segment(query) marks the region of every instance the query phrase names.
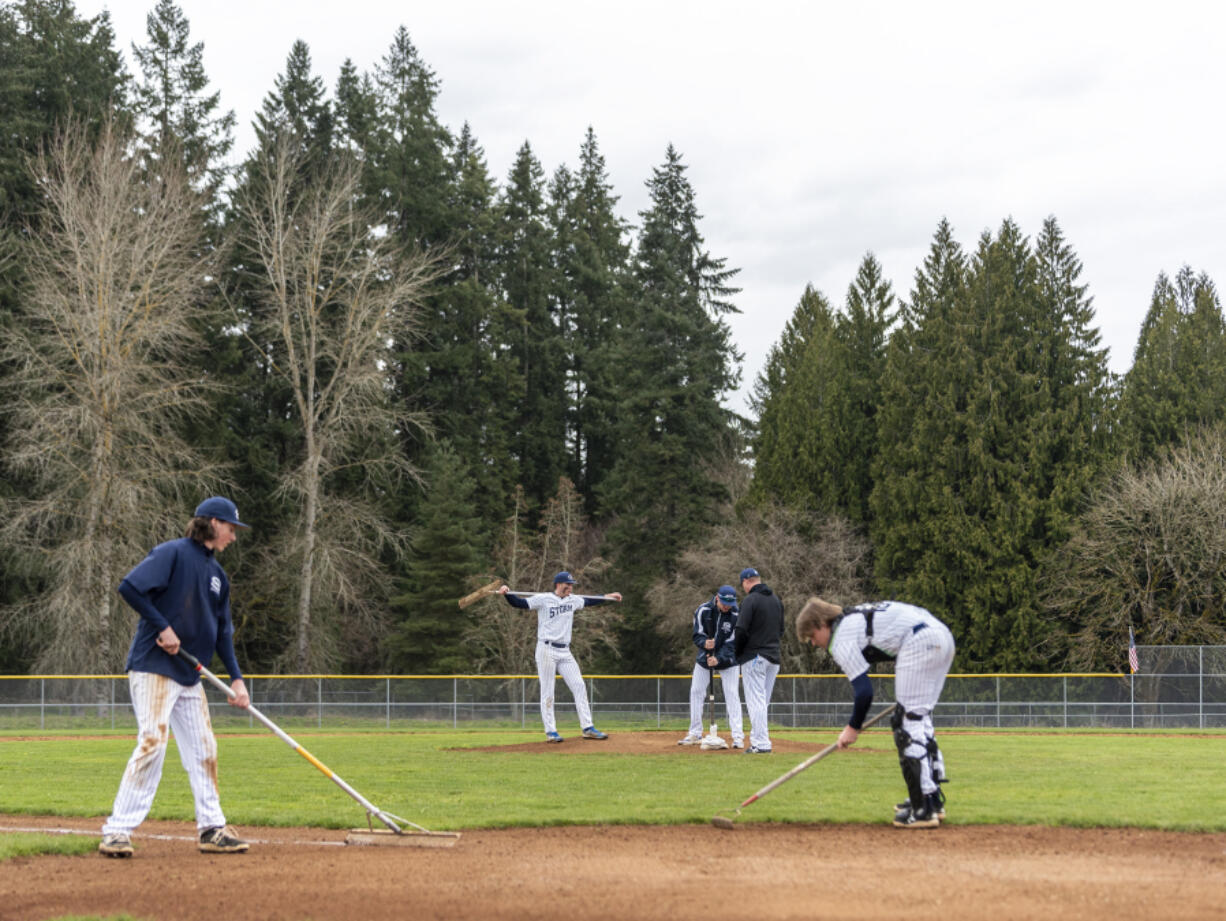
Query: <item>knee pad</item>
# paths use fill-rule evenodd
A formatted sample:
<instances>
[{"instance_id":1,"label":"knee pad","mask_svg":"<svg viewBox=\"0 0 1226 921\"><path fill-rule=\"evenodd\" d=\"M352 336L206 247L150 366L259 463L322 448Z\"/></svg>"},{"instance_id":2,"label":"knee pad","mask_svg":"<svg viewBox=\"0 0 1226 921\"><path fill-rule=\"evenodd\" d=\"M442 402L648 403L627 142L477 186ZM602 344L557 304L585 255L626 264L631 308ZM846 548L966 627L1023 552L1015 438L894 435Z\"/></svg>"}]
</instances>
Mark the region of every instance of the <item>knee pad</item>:
<instances>
[{"instance_id":1,"label":"knee pad","mask_svg":"<svg viewBox=\"0 0 1226 921\"><path fill-rule=\"evenodd\" d=\"M901 707L897 707L891 719L894 739L901 759L915 759L926 757L928 752L923 733L923 715L906 711Z\"/></svg>"}]
</instances>

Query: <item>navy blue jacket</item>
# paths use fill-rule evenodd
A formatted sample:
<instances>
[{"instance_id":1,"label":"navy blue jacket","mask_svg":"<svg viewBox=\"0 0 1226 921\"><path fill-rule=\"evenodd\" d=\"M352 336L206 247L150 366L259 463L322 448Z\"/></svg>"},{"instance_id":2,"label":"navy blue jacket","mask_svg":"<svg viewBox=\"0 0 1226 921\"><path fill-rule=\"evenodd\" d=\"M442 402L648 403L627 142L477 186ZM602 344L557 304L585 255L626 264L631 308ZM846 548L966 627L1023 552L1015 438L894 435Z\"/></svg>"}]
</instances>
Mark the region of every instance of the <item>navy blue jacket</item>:
<instances>
[{"instance_id":1,"label":"navy blue jacket","mask_svg":"<svg viewBox=\"0 0 1226 921\"><path fill-rule=\"evenodd\" d=\"M171 625L181 642L181 646L205 665L211 663L216 650L232 682L242 678L233 650L233 628L229 600L229 582L213 551L191 539L185 537L157 545L120 583L118 593L141 615L124 668L129 671L150 672L167 676L185 686L195 685L200 679L198 673L182 659L168 654L155 643L161 631Z\"/></svg>"},{"instance_id":2,"label":"navy blue jacket","mask_svg":"<svg viewBox=\"0 0 1226 921\"><path fill-rule=\"evenodd\" d=\"M734 603L728 612L721 612L717 605L718 595L701 605L695 610L693 618L693 642L698 649L697 664L709 670L721 670L735 665L735 630L739 607ZM704 648L705 641L712 637L716 638L715 647L709 651ZM718 661L715 667L708 666L707 661L708 654L714 655Z\"/></svg>"}]
</instances>

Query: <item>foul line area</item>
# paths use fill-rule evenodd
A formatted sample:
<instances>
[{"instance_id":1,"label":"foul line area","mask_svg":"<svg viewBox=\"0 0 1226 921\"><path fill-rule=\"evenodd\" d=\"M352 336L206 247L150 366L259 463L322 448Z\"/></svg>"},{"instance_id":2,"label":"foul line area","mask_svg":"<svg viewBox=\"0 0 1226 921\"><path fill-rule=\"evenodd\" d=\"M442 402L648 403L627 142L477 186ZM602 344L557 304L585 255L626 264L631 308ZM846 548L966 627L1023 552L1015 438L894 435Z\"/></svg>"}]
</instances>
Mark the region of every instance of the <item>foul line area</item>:
<instances>
[{"instance_id":1,"label":"foul line area","mask_svg":"<svg viewBox=\"0 0 1226 921\"><path fill-rule=\"evenodd\" d=\"M66 828L32 827L0 825L0 833L25 833L63 835L77 835L101 838L101 832L97 830ZM348 847L347 843L343 840L338 841L274 840L244 837L248 843L262 845L314 847ZM154 840L197 843L197 837L190 835L175 835L151 833L135 833L132 837L135 842L143 839Z\"/></svg>"}]
</instances>

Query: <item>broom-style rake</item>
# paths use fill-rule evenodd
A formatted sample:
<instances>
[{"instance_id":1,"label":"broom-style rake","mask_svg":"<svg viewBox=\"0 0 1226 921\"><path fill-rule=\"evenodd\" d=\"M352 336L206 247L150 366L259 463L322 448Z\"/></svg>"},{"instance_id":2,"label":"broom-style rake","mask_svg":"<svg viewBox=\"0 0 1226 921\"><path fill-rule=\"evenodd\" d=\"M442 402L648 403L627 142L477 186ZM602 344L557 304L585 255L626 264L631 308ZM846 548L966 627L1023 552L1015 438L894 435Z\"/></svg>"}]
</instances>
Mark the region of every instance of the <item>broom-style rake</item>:
<instances>
[{"instance_id":1,"label":"broom-style rake","mask_svg":"<svg viewBox=\"0 0 1226 921\"><path fill-rule=\"evenodd\" d=\"M378 808L316 758L251 704L246 709L249 713L336 784L365 809L368 825L367 829L349 829L345 844L360 845L387 845L441 847L453 847L460 837L459 833L430 831L417 824ZM177 655L186 661L208 681L232 699L236 693L187 651L181 648ZM375 829L372 819L377 819L387 828ZM402 827L411 826L412 830Z\"/></svg>"},{"instance_id":2,"label":"broom-style rake","mask_svg":"<svg viewBox=\"0 0 1226 921\"><path fill-rule=\"evenodd\" d=\"M720 815L712 817L711 822L715 827L726 830L733 830L735 818L740 816L742 809L756 801L817 762L838 749L837 743L832 743L768 784L746 799L736 808L735 813L731 818ZM862 725L862 730L867 729L893 713L897 704L892 704Z\"/></svg>"}]
</instances>

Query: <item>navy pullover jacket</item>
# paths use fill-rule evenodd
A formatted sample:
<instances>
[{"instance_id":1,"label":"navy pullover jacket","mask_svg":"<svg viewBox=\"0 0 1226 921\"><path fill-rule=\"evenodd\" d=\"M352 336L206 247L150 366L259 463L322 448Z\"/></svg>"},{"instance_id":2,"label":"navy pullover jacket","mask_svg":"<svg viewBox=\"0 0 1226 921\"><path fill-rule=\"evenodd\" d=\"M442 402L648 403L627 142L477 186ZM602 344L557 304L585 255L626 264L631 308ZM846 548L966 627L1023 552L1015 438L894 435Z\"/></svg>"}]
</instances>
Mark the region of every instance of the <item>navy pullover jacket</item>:
<instances>
[{"instance_id":1,"label":"navy pullover jacket","mask_svg":"<svg viewBox=\"0 0 1226 921\"><path fill-rule=\"evenodd\" d=\"M196 670L179 657L168 655L156 642L158 635L168 626L173 628L184 649L206 665L212 662L214 651L218 654L232 682L243 678L234 653L228 579L212 550L187 537L157 545L120 583L118 591L128 604L141 615L124 669L164 675L185 686L195 685L200 679Z\"/></svg>"}]
</instances>

